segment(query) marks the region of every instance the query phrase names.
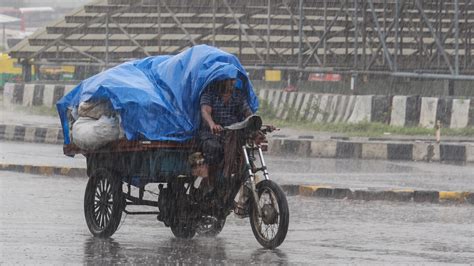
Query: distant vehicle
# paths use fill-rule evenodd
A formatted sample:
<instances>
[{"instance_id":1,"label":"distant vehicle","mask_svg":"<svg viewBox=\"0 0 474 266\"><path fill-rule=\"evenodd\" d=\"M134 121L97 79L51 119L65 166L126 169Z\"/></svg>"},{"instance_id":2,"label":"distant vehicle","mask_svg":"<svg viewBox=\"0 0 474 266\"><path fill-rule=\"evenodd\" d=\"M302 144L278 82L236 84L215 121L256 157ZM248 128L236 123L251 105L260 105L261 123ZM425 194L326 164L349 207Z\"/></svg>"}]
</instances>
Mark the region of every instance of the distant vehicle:
<instances>
[{"instance_id":1,"label":"distant vehicle","mask_svg":"<svg viewBox=\"0 0 474 266\"><path fill-rule=\"evenodd\" d=\"M16 82L21 80L21 75L22 71L21 66L17 65L15 60L9 57L8 54L2 53L0 53L0 87L3 87L6 82Z\"/></svg>"},{"instance_id":2,"label":"distant vehicle","mask_svg":"<svg viewBox=\"0 0 474 266\"><path fill-rule=\"evenodd\" d=\"M19 18L21 20L17 23L13 23L7 27L14 29L18 29L24 32L27 31L33 31L37 28L43 26L47 23L57 18L58 18L58 14L53 7L32 7L20 8L4 7L0 7L0 14L4 14L10 16Z\"/></svg>"},{"instance_id":3,"label":"distant vehicle","mask_svg":"<svg viewBox=\"0 0 474 266\"><path fill-rule=\"evenodd\" d=\"M16 59L10 58L8 54L4 53L0 53L0 87L3 87L6 82L22 82L22 70L21 66L17 63ZM72 80L75 69L73 66L42 66L39 68L40 72L40 76L37 77L42 80ZM38 75L33 67L33 76L36 77Z\"/></svg>"}]
</instances>

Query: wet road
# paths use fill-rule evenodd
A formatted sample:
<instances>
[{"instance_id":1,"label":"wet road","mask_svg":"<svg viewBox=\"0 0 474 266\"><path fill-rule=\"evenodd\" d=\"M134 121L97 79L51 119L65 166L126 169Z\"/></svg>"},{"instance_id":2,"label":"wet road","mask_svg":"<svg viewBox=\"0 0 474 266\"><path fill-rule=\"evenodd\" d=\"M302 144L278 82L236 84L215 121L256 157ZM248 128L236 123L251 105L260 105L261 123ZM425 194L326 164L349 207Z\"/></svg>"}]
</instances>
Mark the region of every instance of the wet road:
<instances>
[{"instance_id":1,"label":"wet road","mask_svg":"<svg viewBox=\"0 0 474 266\"><path fill-rule=\"evenodd\" d=\"M424 162L401 161L367 160L335 159L283 157L267 156L266 158L272 178L280 184L319 184L330 185L335 187L350 188L389 189L404 189L462 191L474 191L474 164L460 165L450 164L435 162L430 163Z\"/></svg>"},{"instance_id":2,"label":"wet road","mask_svg":"<svg viewBox=\"0 0 474 266\"><path fill-rule=\"evenodd\" d=\"M231 215L222 233L216 238L197 238L190 241L175 240L169 229L165 227L152 216L128 216L111 240L93 239L89 233L83 217L83 194L87 180L83 178L48 177L0 171L0 263L41 264L126 263L139 264L178 263L201 264L316 264L339 263L363 264L412 263L472 263L474 259L474 209L472 205L399 203L389 202L370 202L290 197L289 202L291 215L289 233L284 243L275 251L262 250L254 238L248 221L236 219Z\"/></svg>"}]
</instances>

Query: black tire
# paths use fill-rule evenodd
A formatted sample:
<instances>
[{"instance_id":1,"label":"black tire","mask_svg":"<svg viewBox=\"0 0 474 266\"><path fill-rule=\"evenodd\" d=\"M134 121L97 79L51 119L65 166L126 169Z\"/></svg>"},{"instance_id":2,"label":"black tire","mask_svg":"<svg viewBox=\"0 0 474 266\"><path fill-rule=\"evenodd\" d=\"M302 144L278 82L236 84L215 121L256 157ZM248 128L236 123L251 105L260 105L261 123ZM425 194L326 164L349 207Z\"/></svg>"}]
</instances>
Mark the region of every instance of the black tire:
<instances>
[{"instance_id":1,"label":"black tire","mask_svg":"<svg viewBox=\"0 0 474 266\"><path fill-rule=\"evenodd\" d=\"M172 225L170 226L171 230L175 237L185 239L190 239L194 237L196 233L196 227L190 223L189 224L185 223L177 223L179 224Z\"/></svg>"},{"instance_id":2,"label":"black tire","mask_svg":"<svg viewBox=\"0 0 474 266\"><path fill-rule=\"evenodd\" d=\"M277 184L270 180L264 180L257 184L257 191L259 198L259 205L261 205L262 217L259 217L255 202L252 197L250 205L250 222L254 235L257 240L264 248L273 249L279 246L284 240L287 234L289 223L289 209L285 194Z\"/></svg>"},{"instance_id":3,"label":"black tire","mask_svg":"<svg viewBox=\"0 0 474 266\"><path fill-rule=\"evenodd\" d=\"M91 176L86 187L84 199L84 212L87 225L91 233L96 237L106 238L112 236L118 228L121 219L124 206L124 199L122 193L122 183L120 179L109 171L105 169L97 169Z\"/></svg>"},{"instance_id":4,"label":"black tire","mask_svg":"<svg viewBox=\"0 0 474 266\"><path fill-rule=\"evenodd\" d=\"M207 217L203 217L203 219L199 228L198 229L197 233L199 236L208 237L216 237L223 229L226 221L226 217L222 218L218 218L211 216Z\"/></svg>"}]
</instances>

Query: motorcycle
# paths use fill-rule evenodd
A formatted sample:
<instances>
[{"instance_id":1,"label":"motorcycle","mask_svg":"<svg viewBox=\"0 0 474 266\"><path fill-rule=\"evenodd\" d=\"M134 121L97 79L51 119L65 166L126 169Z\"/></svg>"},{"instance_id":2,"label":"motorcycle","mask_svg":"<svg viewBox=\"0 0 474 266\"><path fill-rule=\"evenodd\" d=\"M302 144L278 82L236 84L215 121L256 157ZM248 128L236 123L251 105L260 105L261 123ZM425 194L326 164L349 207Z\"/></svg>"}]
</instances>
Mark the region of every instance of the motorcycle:
<instances>
[{"instance_id":1,"label":"motorcycle","mask_svg":"<svg viewBox=\"0 0 474 266\"><path fill-rule=\"evenodd\" d=\"M189 239L196 235L212 237L217 235L223 230L227 218L234 210L236 197L241 204L246 213L236 217L243 218L249 217L252 230L256 239L264 248L273 249L282 244L287 234L289 223L289 210L285 194L278 184L271 180L263 155L266 141L265 136L276 128L262 125L261 117L254 115L239 123L226 127L224 131L227 139L224 166L220 173L216 187L213 192L207 193L200 184L202 177L192 175L192 167L188 159L200 149L193 141L182 143L155 141L117 141L95 151L83 151L71 144L64 146L65 155L83 153L87 159L87 173L89 178L84 197L84 211L86 222L91 233L97 237L111 237L119 226L123 213L134 215L153 214L169 228L176 237ZM134 205L155 207L153 211L136 211L131 209ZM145 198L145 192L150 192L155 197L151 199ZM155 187L154 193L148 187Z\"/></svg>"}]
</instances>

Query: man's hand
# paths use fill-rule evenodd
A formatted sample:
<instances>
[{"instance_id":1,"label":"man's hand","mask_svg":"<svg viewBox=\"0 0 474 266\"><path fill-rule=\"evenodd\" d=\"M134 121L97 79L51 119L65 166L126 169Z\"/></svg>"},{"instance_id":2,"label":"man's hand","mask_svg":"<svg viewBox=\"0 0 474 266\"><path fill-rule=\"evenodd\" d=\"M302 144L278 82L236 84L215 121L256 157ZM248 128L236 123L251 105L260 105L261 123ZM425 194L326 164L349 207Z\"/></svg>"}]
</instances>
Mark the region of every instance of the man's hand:
<instances>
[{"instance_id":1,"label":"man's hand","mask_svg":"<svg viewBox=\"0 0 474 266\"><path fill-rule=\"evenodd\" d=\"M201 108L201 113L202 117L206 122L208 125L210 129L213 134L219 134L223 129L221 125L215 123L213 120L211 115L212 111L212 107L208 105L202 105Z\"/></svg>"},{"instance_id":2,"label":"man's hand","mask_svg":"<svg viewBox=\"0 0 474 266\"><path fill-rule=\"evenodd\" d=\"M223 131L223 127L221 125L213 123L214 124L210 125L210 128L212 133L217 135L218 134Z\"/></svg>"}]
</instances>

